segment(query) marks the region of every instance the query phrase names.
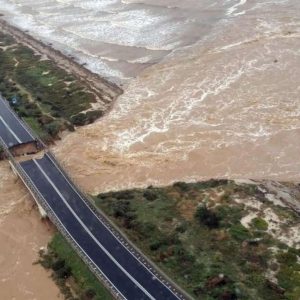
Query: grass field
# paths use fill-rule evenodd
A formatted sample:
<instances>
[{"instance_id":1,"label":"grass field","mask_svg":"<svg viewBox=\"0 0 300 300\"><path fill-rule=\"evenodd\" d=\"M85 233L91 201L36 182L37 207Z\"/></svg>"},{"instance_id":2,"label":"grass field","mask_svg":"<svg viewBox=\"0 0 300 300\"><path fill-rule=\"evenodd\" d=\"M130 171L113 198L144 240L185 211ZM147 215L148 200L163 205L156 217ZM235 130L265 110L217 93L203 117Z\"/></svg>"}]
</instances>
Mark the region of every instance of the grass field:
<instances>
[{"instance_id":1,"label":"grass field","mask_svg":"<svg viewBox=\"0 0 300 300\"><path fill-rule=\"evenodd\" d=\"M97 205L121 228L125 231L131 241L137 245L174 280L197 299L257 299L272 300L281 299L300 300L300 250L290 246L280 240L280 235L299 225L298 216L292 211L286 208L276 206L267 200L256 186L244 185L238 185L231 181L212 181L191 184L179 183L169 187L159 188L138 189L101 194L94 198ZM281 221L276 221L279 229L267 218L271 210ZM279 238L273 231L279 232Z\"/></svg>"},{"instance_id":2,"label":"grass field","mask_svg":"<svg viewBox=\"0 0 300 300\"><path fill-rule=\"evenodd\" d=\"M85 85L72 75L61 69L52 61L43 59L40 55L36 55L32 50L19 44L17 44L13 38L0 32L0 66L1 70L0 79L0 93L7 98L15 110L35 131L45 142L50 142L58 138L59 133L64 130L74 130L74 126L81 126L92 122L104 114L99 110L91 110L92 106L97 100L97 96L88 91Z\"/></svg>"}]
</instances>

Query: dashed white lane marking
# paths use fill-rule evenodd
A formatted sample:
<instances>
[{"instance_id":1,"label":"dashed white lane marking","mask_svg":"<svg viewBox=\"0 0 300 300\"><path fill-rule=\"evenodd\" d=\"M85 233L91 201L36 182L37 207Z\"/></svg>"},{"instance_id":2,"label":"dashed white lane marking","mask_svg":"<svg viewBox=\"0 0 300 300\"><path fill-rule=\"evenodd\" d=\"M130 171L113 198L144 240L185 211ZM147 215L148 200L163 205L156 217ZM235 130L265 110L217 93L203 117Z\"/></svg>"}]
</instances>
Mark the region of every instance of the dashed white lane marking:
<instances>
[{"instance_id":1,"label":"dashed white lane marking","mask_svg":"<svg viewBox=\"0 0 300 300\"><path fill-rule=\"evenodd\" d=\"M17 141L17 142L21 144L22 142L19 138L9 126L4 119L0 116L0 119L1 121L4 125L9 131Z\"/></svg>"},{"instance_id":2,"label":"dashed white lane marking","mask_svg":"<svg viewBox=\"0 0 300 300\"><path fill-rule=\"evenodd\" d=\"M128 278L146 294L150 299L155 300L155 299L142 285L125 270L118 262L108 251L97 239L88 228L77 215L73 210L64 197L55 185L35 159L33 159L33 161L44 176L46 179L56 192L70 211L85 230L95 242L102 250L123 272Z\"/></svg>"}]
</instances>

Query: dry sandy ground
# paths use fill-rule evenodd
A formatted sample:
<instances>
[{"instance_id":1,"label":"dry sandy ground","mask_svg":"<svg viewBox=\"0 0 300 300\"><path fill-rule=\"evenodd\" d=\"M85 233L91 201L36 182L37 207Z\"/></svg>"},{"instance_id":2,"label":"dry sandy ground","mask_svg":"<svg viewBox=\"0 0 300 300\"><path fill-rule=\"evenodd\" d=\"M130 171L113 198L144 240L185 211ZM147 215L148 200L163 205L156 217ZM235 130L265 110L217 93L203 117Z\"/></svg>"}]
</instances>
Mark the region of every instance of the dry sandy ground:
<instances>
[{"instance_id":1,"label":"dry sandy ground","mask_svg":"<svg viewBox=\"0 0 300 300\"><path fill-rule=\"evenodd\" d=\"M38 250L47 244L53 232L52 226L41 221L39 214L33 204L33 199L22 184L11 171L7 162L0 162L0 243L1 247L0 256L0 299L28 300L39 299L63 299L59 295L59 291L47 272L39 265L32 264L38 259Z\"/></svg>"}]
</instances>

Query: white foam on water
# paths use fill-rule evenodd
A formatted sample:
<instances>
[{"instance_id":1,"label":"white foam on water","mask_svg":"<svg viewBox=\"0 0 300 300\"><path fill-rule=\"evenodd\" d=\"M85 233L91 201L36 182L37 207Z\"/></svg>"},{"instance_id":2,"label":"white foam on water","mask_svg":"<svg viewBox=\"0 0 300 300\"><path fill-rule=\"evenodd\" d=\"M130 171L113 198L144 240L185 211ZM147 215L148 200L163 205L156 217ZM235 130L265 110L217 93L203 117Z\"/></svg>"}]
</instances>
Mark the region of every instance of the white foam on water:
<instances>
[{"instance_id":1,"label":"white foam on water","mask_svg":"<svg viewBox=\"0 0 300 300\"><path fill-rule=\"evenodd\" d=\"M201 2L193 1L191 8L188 3L181 3L176 0L151 2L146 0L139 1L99 0L45 0L41 1L27 0L0 0L0 8L5 13L7 20L21 29L28 30L30 34L45 41L51 42L53 46L68 54L73 54L81 61L88 56L90 56L87 66L103 75L124 73L124 59L120 60L115 50L110 58L107 50L102 52L106 55L93 56L88 50L93 48L93 53L97 53L95 50L99 44L102 50L110 45L118 47L127 47L129 59L125 59L128 64L133 64L137 66L129 66L129 71L121 78L115 80L119 82L130 78L131 70L140 70L144 68L137 65L154 61L158 61L169 52L194 43L203 38L209 29L201 15L197 15L196 11L202 12L202 9L212 7L212 3L208 1ZM224 13L222 4L221 9L218 13L220 19ZM136 48L143 48L144 55L140 55ZM101 60L101 56L105 57L102 67L97 60ZM106 61L111 61L116 63L104 67ZM217 21L212 18L208 23ZM91 57L95 60L92 65ZM190 15L186 12L190 11ZM137 74L133 71L132 74Z\"/></svg>"},{"instance_id":2,"label":"white foam on water","mask_svg":"<svg viewBox=\"0 0 300 300\"><path fill-rule=\"evenodd\" d=\"M117 0L100 0L84 1L78 0L80 1L68 0L57 0L57 2L58 2L75 6L75 7L79 7L83 9L90 10L113 11L112 10L114 5L118 4L121 1Z\"/></svg>"},{"instance_id":3,"label":"white foam on water","mask_svg":"<svg viewBox=\"0 0 300 300\"><path fill-rule=\"evenodd\" d=\"M241 6L245 5L247 2L247 0L240 0L239 2L235 4L227 10L227 11L226 15L229 16L236 16L240 15L245 14L245 11L237 13L234 12Z\"/></svg>"}]
</instances>

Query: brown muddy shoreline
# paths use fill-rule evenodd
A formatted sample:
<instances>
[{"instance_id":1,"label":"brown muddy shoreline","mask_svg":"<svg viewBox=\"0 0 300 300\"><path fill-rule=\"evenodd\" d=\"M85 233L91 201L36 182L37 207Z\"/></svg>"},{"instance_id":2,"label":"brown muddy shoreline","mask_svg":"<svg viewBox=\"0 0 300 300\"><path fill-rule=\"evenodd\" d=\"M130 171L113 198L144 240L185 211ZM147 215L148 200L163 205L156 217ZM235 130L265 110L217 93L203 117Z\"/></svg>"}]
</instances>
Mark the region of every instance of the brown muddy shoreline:
<instances>
[{"instance_id":1,"label":"brown muddy shoreline","mask_svg":"<svg viewBox=\"0 0 300 300\"><path fill-rule=\"evenodd\" d=\"M123 93L123 90L117 85L109 81L97 74L93 73L77 62L73 60L73 57L67 56L61 52L52 48L50 44L47 45L31 36L27 33L9 24L4 20L0 18L0 30L4 33L13 36L16 41L30 48L41 56L45 56L57 64L61 68L75 76L79 80L86 84L87 88L96 95L97 95L98 101L103 107L103 112L108 112L112 106L117 97Z\"/></svg>"}]
</instances>

